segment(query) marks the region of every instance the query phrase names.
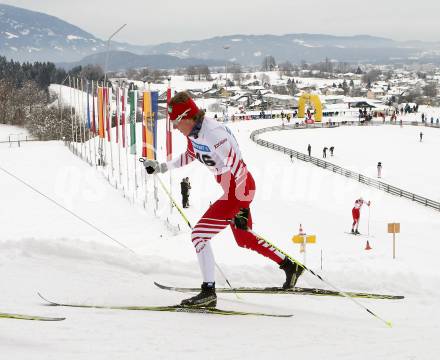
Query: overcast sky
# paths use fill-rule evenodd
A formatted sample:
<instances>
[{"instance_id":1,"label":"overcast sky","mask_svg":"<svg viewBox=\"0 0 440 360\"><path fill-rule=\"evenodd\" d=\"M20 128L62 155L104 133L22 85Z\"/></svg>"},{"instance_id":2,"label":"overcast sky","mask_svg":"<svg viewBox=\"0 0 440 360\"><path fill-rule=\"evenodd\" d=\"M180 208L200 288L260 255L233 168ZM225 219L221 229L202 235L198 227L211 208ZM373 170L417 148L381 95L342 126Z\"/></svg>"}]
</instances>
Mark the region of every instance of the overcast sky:
<instances>
[{"instance_id":1,"label":"overcast sky","mask_svg":"<svg viewBox=\"0 0 440 360\"><path fill-rule=\"evenodd\" d=\"M123 24L128 24L113 40L142 45L203 39L217 36L239 34L276 34L299 33L318 33L336 35L350 35L365 34L390 38L397 40L415 40L440 41L439 21L440 17L440 0L420 0L407 2L400 0L314 0L306 1L284 0L221 0L217 1L203 0L161 0L155 1L137 0L0 0L3 3L41 12L58 17L83 29L104 40Z\"/></svg>"}]
</instances>

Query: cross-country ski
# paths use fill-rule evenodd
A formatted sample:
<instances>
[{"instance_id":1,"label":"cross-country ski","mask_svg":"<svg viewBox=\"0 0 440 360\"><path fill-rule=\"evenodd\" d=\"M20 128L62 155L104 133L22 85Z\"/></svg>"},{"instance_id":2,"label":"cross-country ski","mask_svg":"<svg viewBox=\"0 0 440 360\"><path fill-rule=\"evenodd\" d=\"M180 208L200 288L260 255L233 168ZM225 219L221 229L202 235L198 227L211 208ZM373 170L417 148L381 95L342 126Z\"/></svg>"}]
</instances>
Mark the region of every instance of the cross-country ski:
<instances>
[{"instance_id":1,"label":"cross-country ski","mask_svg":"<svg viewBox=\"0 0 440 360\"><path fill-rule=\"evenodd\" d=\"M0 313L0 318L9 319L27 320L40 321L61 321L66 319L63 317L51 317L35 315L18 314L12 313Z\"/></svg>"},{"instance_id":2,"label":"cross-country ski","mask_svg":"<svg viewBox=\"0 0 440 360\"><path fill-rule=\"evenodd\" d=\"M237 311L233 310L225 310L212 307L192 307L179 305L163 306L122 306L100 305L75 304L65 303L60 303L49 300L38 292L38 296L48 304L52 306L71 307L79 308L98 309L116 310L139 311L169 312L196 314L205 314L231 316L253 316L276 317L291 317L294 315L288 314L275 314L260 312Z\"/></svg>"},{"instance_id":3,"label":"cross-country ski","mask_svg":"<svg viewBox=\"0 0 440 360\"><path fill-rule=\"evenodd\" d=\"M343 297L342 293L332 290L313 288L306 288L296 287L288 289L284 289L281 287L243 287L229 288L217 288L215 292L220 293L267 294L278 294L283 295L287 294L300 295L323 296L332 296ZM395 300L404 299L404 296L400 295L374 294L373 293L357 292L343 291L351 297L370 299L384 299ZM198 288L168 286L155 282L153 283L161 289L187 293L200 291Z\"/></svg>"}]
</instances>

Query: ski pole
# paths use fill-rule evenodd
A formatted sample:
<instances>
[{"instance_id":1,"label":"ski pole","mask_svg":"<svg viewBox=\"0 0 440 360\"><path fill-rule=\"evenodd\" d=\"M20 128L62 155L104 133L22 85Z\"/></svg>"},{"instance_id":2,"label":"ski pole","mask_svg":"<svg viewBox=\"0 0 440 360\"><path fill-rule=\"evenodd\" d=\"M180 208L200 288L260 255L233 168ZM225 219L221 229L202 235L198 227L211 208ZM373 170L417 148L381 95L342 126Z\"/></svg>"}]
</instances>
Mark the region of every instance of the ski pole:
<instances>
[{"instance_id":1,"label":"ski pole","mask_svg":"<svg viewBox=\"0 0 440 360\"><path fill-rule=\"evenodd\" d=\"M193 228L190 222L183 211L180 207L176 202L172 196L169 190L168 190L163 182L157 174L153 175L157 178L162 188L169 198L172 203L176 208L179 212L182 217L190 229L192 230Z\"/></svg>"},{"instance_id":2,"label":"ski pole","mask_svg":"<svg viewBox=\"0 0 440 360\"><path fill-rule=\"evenodd\" d=\"M358 301L351 296L345 292L340 290L335 286L328 281L324 279L318 274L317 274L312 270L307 267L286 253L266 239L256 233L252 229L248 229L248 231L254 235L258 239L274 249L281 253L287 257L292 261L298 265L302 267L316 277L342 295L352 301L360 307L365 310L371 315L375 317L385 323L388 327L392 327L391 321L387 321L366 307Z\"/></svg>"},{"instance_id":3,"label":"ski pole","mask_svg":"<svg viewBox=\"0 0 440 360\"><path fill-rule=\"evenodd\" d=\"M154 176L157 178L162 188L167 195L182 217L190 229L193 230L193 228L191 224L183 211L173 198L170 192L166 187L161 178L156 174ZM224 273L217 263L215 261L215 265L218 270L230 288L233 289L233 287ZM139 160L140 162L144 162L144 158L140 158ZM239 300L240 298L236 292L234 292L234 293Z\"/></svg>"}]
</instances>

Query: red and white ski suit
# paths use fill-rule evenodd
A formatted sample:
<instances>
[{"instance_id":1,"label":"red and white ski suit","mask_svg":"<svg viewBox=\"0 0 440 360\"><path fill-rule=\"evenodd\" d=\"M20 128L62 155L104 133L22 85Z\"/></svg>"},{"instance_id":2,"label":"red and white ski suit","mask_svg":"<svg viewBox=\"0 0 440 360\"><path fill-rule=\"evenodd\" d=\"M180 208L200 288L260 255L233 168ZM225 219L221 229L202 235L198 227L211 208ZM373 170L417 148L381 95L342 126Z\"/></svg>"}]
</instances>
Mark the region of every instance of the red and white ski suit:
<instances>
[{"instance_id":1,"label":"red and white ski suit","mask_svg":"<svg viewBox=\"0 0 440 360\"><path fill-rule=\"evenodd\" d=\"M279 264L284 260L285 256L256 237L250 232L236 228L232 221L241 208L249 208L255 193L255 183L252 176L243 160L237 141L229 128L213 119L205 117L196 138L188 135L188 143L186 151L176 158L166 163L169 169L178 168L186 165L196 159L209 168L224 191L223 195L211 205L194 227L192 233L191 238L196 251L205 282L215 282L214 269L215 263L209 240L229 225L239 246L253 250L269 258ZM252 218L249 210L248 227L252 229Z\"/></svg>"},{"instance_id":2,"label":"red and white ski suit","mask_svg":"<svg viewBox=\"0 0 440 360\"><path fill-rule=\"evenodd\" d=\"M357 199L352 210L352 214L353 220L352 228L354 229L355 225L357 230L358 228L360 216L360 210L363 204L365 203L363 199ZM369 207L369 203L370 202L366 203Z\"/></svg>"}]
</instances>

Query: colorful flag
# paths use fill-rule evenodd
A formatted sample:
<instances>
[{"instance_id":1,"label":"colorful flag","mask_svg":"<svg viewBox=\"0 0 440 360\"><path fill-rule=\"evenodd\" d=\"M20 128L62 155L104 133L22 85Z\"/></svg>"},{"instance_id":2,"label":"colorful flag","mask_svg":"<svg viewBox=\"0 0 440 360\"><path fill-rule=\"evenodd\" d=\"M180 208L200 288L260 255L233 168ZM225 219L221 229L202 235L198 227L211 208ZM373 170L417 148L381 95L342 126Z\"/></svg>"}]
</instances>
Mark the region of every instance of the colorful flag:
<instances>
[{"instance_id":1,"label":"colorful flag","mask_svg":"<svg viewBox=\"0 0 440 360\"><path fill-rule=\"evenodd\" d=\"M153 119L152 126L153 139L154 153L154 159L156 159L157 149L157 132L158 112L158 105L159 95L157 91L153 91L152 93L151 91L152 114Z\"/></svg>"},{"instance_id":2,"label":"colorful flag","mask_svg":"<svg viewBox=\"0 0 440 360\"><path fill-rule=\"evenodd\" d=\"M91 127L90 110L90 98L89 100L90 95L89 90L88 81L86 81L87 93L87 127L90 131Z\"/></svg>"},{"instance_id":3,"label":"colorful flag","mask_svg":"<svg viewBox=\"0 0 440 360\"><path fill-rule=\"evenodd\" d=\"M92 113L91 126L91 130L94 135L96 134L96 127L95 118L96 114L95 107L95 96L93 82L92 80L91 94L92 96Z\"/></svg>"},{"instance_id":4,"label":"colorful flag","mask_svg":"<svg viewBox=\"0 0 440 360\"><path fill-rule=\"evenodd\" d=\"M111 109L112 91L112 89L107 87L106 90L106 119L107 139L109 143L111 140L111 130L112 126Z\"/></svg>"},{"instance_id":5,"label":"colorful flag","mask_svg":"<svg viewBox=\"0 0 440 360\"><path fill-rule=\"evenodd\" d=\"M169 118L168 110L168 106L171 99L171 89L172 88L168 87L167 92L167 97L166 116L166 146L167 160L171 160L172 158L172 129L171 122Z\"/></svg>"},{"instance_id":6,"label":"colorful flag","mask_svg":"<svg viewBox=\"0 0 440 360\"><path fill-rule=\"evenodd\" d=\"M143 156L149 159L156 159L157 141L157 131L158 109L158 92L154 91L152 92L146 90L143 94Z\"/></svg>"},{"instance_id":7,"label":"colorful flag","mask_svg":"<svg viewBox=\"0 0 440 360\"><path fill-rule=\"evenodd\" d=\"M121 102L122 103L121 110L121 117L122 135L122 145L125 149L126 144L124 143L126 142L125 129L126 124L125 117L125 112L126 106L125 108L126 96L126 89L124 88L122 89Z\"/></svg>"},{"instance_id":8,"label":"colorful flag","mask_svg":"<svg viewBox=\"0 0 440 360\"><path fill-rule=\"evenodd\" d=\"M152 96L151 98L152 93L148 91L144 91L143 96L143 156L149 159L155 159L154 146L154 135L153 130L154 118L152 110Z\"/></svg>"},{"instance_id":9,"label":"colorful flag","mask_svg":"<svg viewBox=\"0 0 440 360\"><path fill-rule=\"evenodd\" d=\"M98 128L99 138L105 138L104 123L104 88L102 87L98 87Z\"/></svg>"},{"instance_id":10,"label":"colorful flag","mask_svg":"<svg viewBox=\"0 0 440 360\"><path fill-rule=\"evenodd\" d=\"M119 122L120 104L120 89L118 88L116 88L116 109L115 113L116 123L116 143L118 143L119 137Z\"/></svg>"},{"instance_id":11,"label":"colorful flag","mask_svg":"<svg viewBox=\"0 0 440 360\"><path fill-rule=\"evenodd\" d=\"M137 94L136 90L130 90L128 93L130 108L130 154L136 154L136 112L137 98Z\"/></svg>"}]
</instances>

